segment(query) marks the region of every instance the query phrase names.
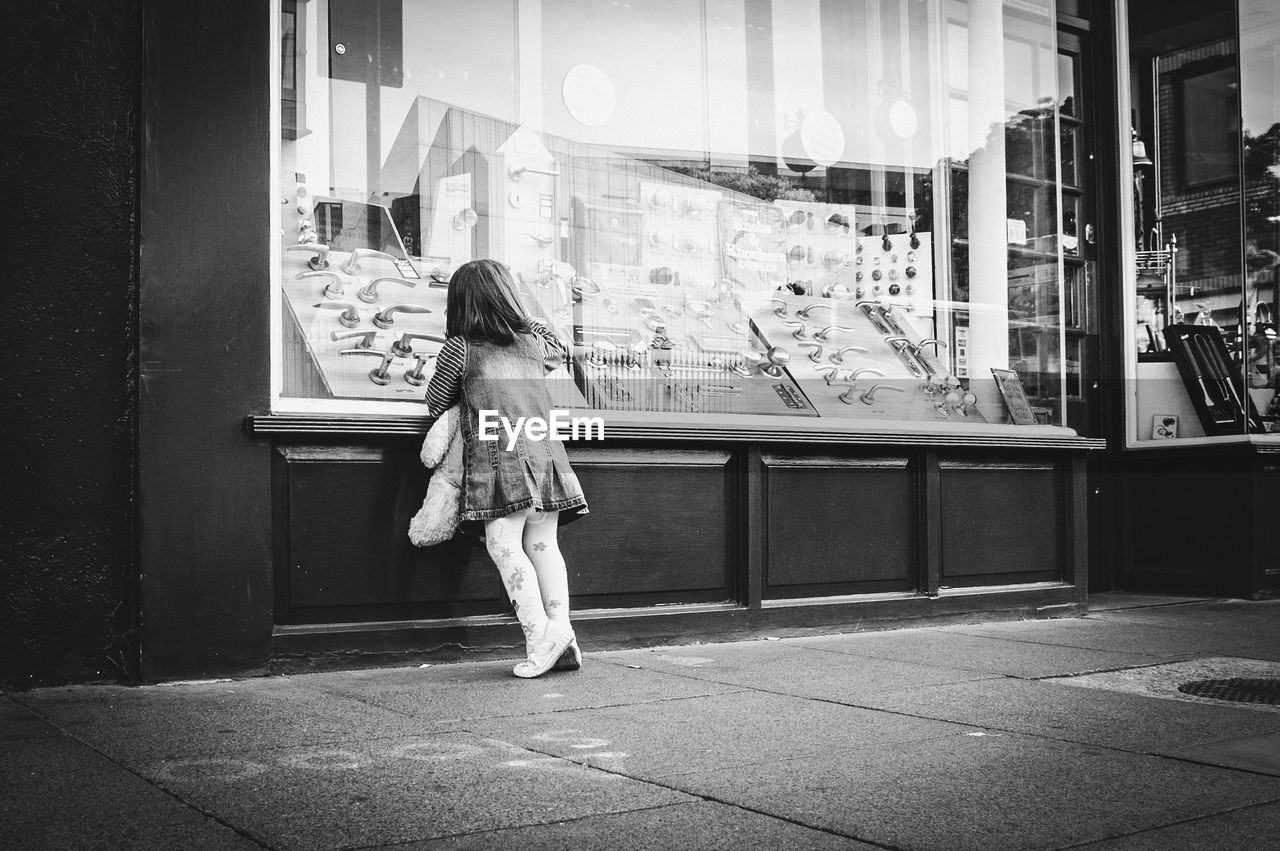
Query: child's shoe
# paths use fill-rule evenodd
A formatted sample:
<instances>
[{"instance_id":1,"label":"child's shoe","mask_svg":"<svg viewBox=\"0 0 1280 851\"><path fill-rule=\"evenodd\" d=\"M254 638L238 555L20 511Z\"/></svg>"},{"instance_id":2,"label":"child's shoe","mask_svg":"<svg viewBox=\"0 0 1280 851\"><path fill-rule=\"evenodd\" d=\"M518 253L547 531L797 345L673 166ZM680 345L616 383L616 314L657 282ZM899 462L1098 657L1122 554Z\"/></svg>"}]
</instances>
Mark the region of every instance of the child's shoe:
<instances>
[{"instance_id":1,"label":"child's shoe","mask_svg":"<svg viewBox=\"0 0 1280 851\"><path fill-rule=\"evenodd\" d=\"M571 671L580 669L582 665L582 655L575 637L569 644L554 665L555 670L566 671Z\"/></svg>"},{"instance_id":2,"label":"child's shoe","mask_svg":"<svg viewBox=\"0 0 1280 851\"><path fill-rule=\"evenodd\" d=\"M527 659L517 664L513 669L514 675L521 678L537 678L553 667L575 638L572 628L566 623L557 623L553 621L548 623L541 639L536 642L533 651L529 652Z\"/></svg>"}]
</instances>

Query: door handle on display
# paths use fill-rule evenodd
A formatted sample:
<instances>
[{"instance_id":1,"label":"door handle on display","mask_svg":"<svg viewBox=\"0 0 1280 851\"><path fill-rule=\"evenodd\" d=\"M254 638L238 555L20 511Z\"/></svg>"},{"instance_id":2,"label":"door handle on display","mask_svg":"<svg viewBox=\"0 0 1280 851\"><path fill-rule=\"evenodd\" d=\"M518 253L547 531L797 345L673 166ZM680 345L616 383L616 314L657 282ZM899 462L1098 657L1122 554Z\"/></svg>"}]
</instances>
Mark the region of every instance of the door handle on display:
<instances>
[{"instance_id":1,"label":"door handle on display","mask_svg":"<svg viewBox=\"0 0 1280 851\"><path fill-rule=\"evenodd\" d=\"M411 333L405 332L393 342L391 349L394 354L399 357L409 357L417 354L412 348L412 340L421 339L442 344L445 342L445 338L439 335L423 333Z\"/></svg>"},{"instance_id":2,"label":"door handle on display","mask_svg":"<svg viewBox=\"0 0 1280 851\"><path fill-rule=\"evenodd\" d=\"M426 361L435 357L438 355L433 354L414 352L415 361L414 366L404 374L405 381L411 385L418 386L426 382L426 378L424 372Z\"/></svg>"},{"instance_id":3,"label":"door handle on display","mask_svg":"<svg viewBox=\"0 0 1280 851\"><path fill-rule=\"evenodd\" d=\"M904 388L894 385L876 384L871 387L859 397L862 402L869 405L873 404L875 400L875 394L879 391L885 391L903 393L905 392Z\"/></svg>"},{"instance_id":4,"label":"door handle on display","mask_svg":"<svg viewBox=\"0 0 1280 851\"><path fill-rule=\"evenodd\" d=\"M389 368L394 355L389 351L385 352L369 349L357 348L353 349L340 350L339 355L356 355L373 356L381 358L381 364L369 373L370 380L383 387L390 382Z\"/></svg>"},{"instance_id":5,"label":"door handle on display","mask_svg":"<svg viewBox=\"0 0 1280 851\"><path fill-rule=\"evenodd\" d=\"M855 352L861 354L865 354L870 353L868 349L864 347L855 345L851 345L840 348L829 356L830 361L835 364L842 364L844 354L851 352Z\"/></svg>"},{"instance_id":6,"label":"door handle on display","mask_svg":"<svg viewBox=\"0 0 1280 851\"><path fill-rule=\"evenodd\" d=\"M788 303L783 299L775 297L767 299L777 305L773 310L774 314L780 317L786 317L789 315L788 310Z\"/></svg>"},{"instance_id":7,"label":"door handle on display","mask_svg":"<svg viewBox=\"0 0 1280 851\"><path fill-rule=\"evenodd\" d=\"M829 338L830 334L837 332L852 332L857 329L847 326L843 326L836 324L832 324L815 333L815 338L825 341Z\"/></svg>"},{"instance_id":8,"label":"door handle on display","mask_svg":"<svg viewBox=\"0 0 1280 851\"><path fill-rule=\"evenodd\" d=\"M851 405L854 401L854 394L857 386L855 381L851 379L846 382L848 388L837 397L842 403Z\"/></svg>"},{"instance_id":9,"label":"door handle on display","mask_svg":"<svg viewBox=\"0 0 1280 851\"><path fill-rule=\"evenodd\" d=\"M879 332L886 334L892 334L893 330L886 320L885 316L881 310L879 302L872 300L862 300L855 303L855 306L862 310L867 319L874 325Z\"/></svg>"},{"instance_id":10,"label":"door handle on display","mask_svg":"<svg viewBox=\"0 0 1280 851\"><path fill-rule=\"evenodd\" d=\"M865 374L873 374L877 377L884 377L884 373L876 368L868 367L862 367L852 371L848 379L855 382Z\"/></svg>"},{"instance_id":11,"label":"door handle on display","mask_svg":"<svg viewBox=\"0 0 1280 851\"><path fill-rule=\"evenodd\" d=\"M790 360L790 352L781 346L774 346L765 353L768 366L763 368L762 372L771 377L778 378L784 375L783 368Z\"/></svg>"},{"instance_id":12,"label":"door handle on display","mask_svg":"<svg viewBox=\"0 0 1280 851\"><path fill-rule=\"evenodd\" d=\"M805 322L797 320L783 320L780 324L784 326L794 328L792 335L795 339L800 340L807 338L807 334Z\"/></svg>"},{"instance_id":13,"label":"door handle on display","mask_svg":"<svg viewBox=\"0 0 1280 851\"><path fill-rule=\"evenodd\" d=\"M406 304L397 304L388 307L373 316L372 321L376 327L384 329L391 327L394 322L394 313L419 314L432 313L430 309L418 305Z\"/></svg>"},{"instance_id":14,"label":"door handle on display","mask_svg":"<svg viewBox=\"0 0 1280 851\"><path fill-rule=\"evenodd\" d=\"M916 344L913 348L918 352L923 347L927 345L933 345L935 348L935 354L939 347L943 348L947 348L947 343L941 340L932 338L923 339Z\"/></svg>"},{"instance_id":15,"label":"door handle on display","mask_svg":"<svg viewBox=\"0 0 1280 851\"><path fill-rule=\"evenodd\" d=\"M893 335L884 338L884 342L892 347L915 377L924 377L929 374L929 370L921 361L907 336Z\"/></svg>"},{"instance_id":16,"label":"door handle on display","mask_svg":"<svg viewBox=\"0 0 1280 851\"><path fill-rule=\"evenodd\" d=\"M295 277L296 280L302 280L311 278L324 277L329 279L329 283L323 289L322 294L328 298L336 298L344 295L343 281L340 276L331 271L310 271L308 272L300 272Z\"/></svg>"},{"instance_id":17,"label":"door handle on display","mask_svg":"<svg viewBox=\"0 0 1280 851\"><path fill-rule=\"evenodd\" d=\"M330 339L335 342L345 340L360 338L359 342L355 345L359 348L371 349L373 340L377 334L377 330L360 330L336 331L330 333Z\"/></svg>"},{"instance_id":18,"label":"door handle on display","mask_svg":"<svg viewBox=\"0 0 1280 851\"><path fill-rule=\"evenodd\" d=\"M821 363L823 354L823 344L809 341L798 343L798 348L803 349L813 348L813 350L808 356L811 361L815 363Z\"/></svg>"},{"instance_id":19,"label":"door handle on display","mask_svg":"<svg viewBox=\"0 0 1280 851\"><path fill-rule=\"evenodd\" d=\"M378 283L385 281L389 281L407 286L411 288L416 287L416 281L394 276L379 276L370 280L368 284L357 292L357 297L363 302L370 304L375 303L378 299Z\"/></svg>"},{"instance_id":20,"label":"door handle on display","mask_svg":"<svg viewBox=\"0 0 1280 851\"><path fill-rule=\"evenodd\" d=\"M540 248L548 247L555 240L551 237L540 236L527 232L521 234L533 240Z\"/></svg>"},{"instance_id":21,"label":"door handle on display","mask_svg":"<svg viewBox=\"0 0 1280 851\"><path fill-rule=\"evenodd\" d=\"M340 267L342 271L348 274L357 274L360 270L360 260L365 258L386 260L395 263L399 258L375 249L363 248L355 248L351 253L349 257Z\"/></svg>"},{"instance_id":22,"label":"door handle on display","mask_svg":"<svg viewBox=\"0 0 1280 851\"><path fill-rule=\"evenodd\" d=\"M560 172L552 169L542 169L529 166L513 166L508 169L508 173L511 179L515 181L519 181L524 173L528 173L556 177L560 176Z\"/></svg>"},{"instance_id":23,"label":"door handle on display","mask_svg":"<svg viewBox=\"0 0 1280 851\"><path fill-rule=\"evenodd\" d=\"M834 310L837 306L829 302L819 302L810 304L797 311L796 315L802 319L809 319L811 310L821 308L830 309Z\"/></svg>"},{"instance_id":24,"label":"door handle on display","mask_svg":"<svg viewBox=\"0 0 1280 851\"><path fill-rule=\"evenodd\" d=\"M313 305L316 309L331 310L339 310L343 311L338 318L339 323L348 328L353 328L360 323L360 317L357 309L357 305L349 302L329 301Z\"/></svg>"},{"instance_id":25,"label":"door handle on display","mask_svg":"<svg viewBox=\"0 0 1280 851\"><path fill-rule=\"evenodd\" d=\"M315 255L308 261L308 265L312 270L319 271L328 268L327 255L331 247L321 243L300 243L286 246L285 251L304 251Z\"/></svg>"},{"instance_id":26,"label":"door handle on display","mask_svg":"<svg viewBox=\"0 0 1280 851\"><path fill-rule=\"evenodd\" d=\"M828 365L824 365L817 368L815 371L824 378L825 383L829 386L834 384L838 376L839 372L836 367Z\"/></svg>"}]
</instances>

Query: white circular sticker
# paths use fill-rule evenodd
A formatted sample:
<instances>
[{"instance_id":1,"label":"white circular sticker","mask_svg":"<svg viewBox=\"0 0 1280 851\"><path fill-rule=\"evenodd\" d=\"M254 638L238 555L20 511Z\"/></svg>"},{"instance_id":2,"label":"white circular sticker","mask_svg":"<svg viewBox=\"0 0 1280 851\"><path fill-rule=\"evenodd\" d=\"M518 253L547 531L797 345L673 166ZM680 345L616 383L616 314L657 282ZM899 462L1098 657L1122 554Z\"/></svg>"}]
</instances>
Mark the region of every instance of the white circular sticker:
<instances>
[{"instance_id":1,"label":"white circular sticker","mask_svg":"<svg viewBox=\"0 0 1280 851\"><path fill-rule=\"evenodd\" d=\"M580 64L567 71L562 84L562 95L565 106L572 117L584 126L599 127L610 121L616 106L616 96L613 84L606 73L598 67L590 64Z\"/></svg>"},{"instance_id":2,"label":"white circular sticker","mask_svg":"<svg viewBox=\"0 0 1280 851\"><path fill-rule=\"evenodd\" d=\"M899 98L890 105L888 112L888 122L891 130L899 139L908 139L915 135L918 128L918 119L915 108L909 101Z\"/></svg>"},{"instance_id":3,"label":"white circular sticker","mask_svg":"<svg viewBox=\"0 0 1280 851\"><path fill-rule=\"evenodd\" d=\"M829 167L840 161L843 157L845 146L845 138L839 122L831 113L824 111L816 111L804 116L800 129L801 144L806 154L819 165Z\"/></svg>"}]
</instances>

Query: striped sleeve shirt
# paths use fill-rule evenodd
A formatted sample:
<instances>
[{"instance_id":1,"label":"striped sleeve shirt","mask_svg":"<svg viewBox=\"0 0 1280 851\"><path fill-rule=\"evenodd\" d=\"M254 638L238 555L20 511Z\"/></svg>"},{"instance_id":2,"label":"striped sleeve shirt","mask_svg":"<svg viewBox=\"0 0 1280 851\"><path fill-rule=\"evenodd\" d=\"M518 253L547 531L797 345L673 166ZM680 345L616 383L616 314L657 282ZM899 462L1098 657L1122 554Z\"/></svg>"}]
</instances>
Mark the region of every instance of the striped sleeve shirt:
<instances>
[{"instance_id":1,"label":"striped sleeve shirt","mask_svg":"<svg viewBox=\"0 0 1280 851\"><path fill-rule=\"evenodd\" d=\"M428 385L426 399L429 415L435 419L457 402L460 396L461 382L466 367L468 348L464 337L452 337L447 339L436 359L435 371ZM531 320L529 324L531 332L540 338L543 343L548 373L563 364L568 352L566 345L539 321Z\"/></svg>"}]
</instances>

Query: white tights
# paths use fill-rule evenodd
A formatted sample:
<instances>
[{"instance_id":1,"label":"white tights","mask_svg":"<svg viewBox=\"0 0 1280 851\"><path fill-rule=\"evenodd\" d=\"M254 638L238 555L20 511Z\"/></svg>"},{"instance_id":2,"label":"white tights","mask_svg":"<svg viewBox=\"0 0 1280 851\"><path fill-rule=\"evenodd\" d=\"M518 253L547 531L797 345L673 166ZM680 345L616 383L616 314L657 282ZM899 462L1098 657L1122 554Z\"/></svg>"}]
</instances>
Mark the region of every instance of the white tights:
<instances>
[{"instance_id":1,"label":"white tights","mask_svg":"<svg viewBox=\"0 0 1280 851\"><path fill-rule=\"evenodd\" d=\"M486 547L500 574L529 646L544 634L549 621L569 622L569 597L566 565L557 543L558 512L526 511L485 522Z\"/></svg>"}]
</instances>

